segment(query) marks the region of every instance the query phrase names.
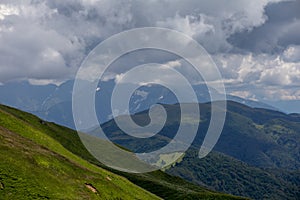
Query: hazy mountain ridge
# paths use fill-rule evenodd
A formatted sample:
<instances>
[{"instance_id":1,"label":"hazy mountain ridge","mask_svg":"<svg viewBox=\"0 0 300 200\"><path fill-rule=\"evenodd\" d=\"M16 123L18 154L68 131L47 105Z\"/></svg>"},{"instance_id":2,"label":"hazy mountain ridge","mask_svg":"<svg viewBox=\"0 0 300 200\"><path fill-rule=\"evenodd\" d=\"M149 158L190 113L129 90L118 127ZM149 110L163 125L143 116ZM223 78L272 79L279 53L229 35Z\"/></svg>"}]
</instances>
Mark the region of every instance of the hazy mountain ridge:
<instances>
[{"instance_id":1,"label":"hazy mountain ridge","mask_svg":"<svg viewBox=\"0 0 300 200\"><path fill-rule=\"evenodd\" d=\"M34 114L46 120L54 122L74 129L75 127L72 114L72 100L73 80L69 80L58 86L52 84L46 85L33 85L26 81L16 82L10 82L0 86L0 103L14 107ZM135 92L131 98L129 109L132 114L149 109L154 103L169 104L173 104L177 103L177 99L171 91L158 85L148 85L140 88ZM103 82L101 82L96 92L96 107L98 111L98 116L101 123L105 122L112 118L112 113L110 107L111 94L115 84L114 80ZM242 103L251 107L263 108L277 110L276 108L264 103L245 99L227 94L227 99ZM208 90L205 85L194 85L193 87L200 103L209 102L210 98ZM190 102L182 102L186 104ZM218 93L214 90L213 90L216 94Z\"/></svg>"}]
</instances>

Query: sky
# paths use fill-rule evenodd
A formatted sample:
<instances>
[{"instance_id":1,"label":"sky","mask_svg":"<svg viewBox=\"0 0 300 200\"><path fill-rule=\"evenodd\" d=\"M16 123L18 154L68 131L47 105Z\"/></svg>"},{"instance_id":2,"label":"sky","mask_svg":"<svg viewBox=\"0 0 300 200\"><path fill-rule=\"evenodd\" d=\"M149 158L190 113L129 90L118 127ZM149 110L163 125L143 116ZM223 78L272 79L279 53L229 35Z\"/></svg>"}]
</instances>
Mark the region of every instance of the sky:
<instances>
[{"instance_id":1,"label":"sky","mask_svg":"<svg viewBox=\"0 0 300 200\"><path fill-rule=\"evenodd\" d=\"M138 0L29 0L0 0L0 84L17 80L27 80L34 84L60 83L73 78L86 55L99 43L114 34L137 27L161 27L173 29L185 33L201 44L212 57L221 73L225 84L227 93L254 100L300 100L300 1L274 0L212 0L208 1L198 0L150 0L146 1ZM184 61L178 59L167 63L185 68ZM118 78L121 74L113 74L112 78Z\"/></svg>"}]
</instances>

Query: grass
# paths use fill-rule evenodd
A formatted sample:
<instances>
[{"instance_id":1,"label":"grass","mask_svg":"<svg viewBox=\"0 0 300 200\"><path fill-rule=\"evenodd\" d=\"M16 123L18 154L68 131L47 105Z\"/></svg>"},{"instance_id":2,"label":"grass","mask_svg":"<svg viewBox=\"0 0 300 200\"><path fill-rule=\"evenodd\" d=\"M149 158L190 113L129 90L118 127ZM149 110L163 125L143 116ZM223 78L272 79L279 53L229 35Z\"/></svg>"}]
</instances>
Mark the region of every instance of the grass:
<instances>
[{"instance_id":1,"label":"grass","mask_svg":"<svg viewBox=\"0 0 300 200\"><path fill-rule=\"evenodd\" d=\"M32 199L36 198L43 199L159 199L158 197L144 190L130 182L126 179L94 165L65 149L60 143L29 124L28 122L24 123L20 118L16 118L11 114L6 112L1 109L0 113L1 139L1 152L0 157L1 161L0 168L0 181L4 188L0 190L0 199ZM86 187L86 183L94 186L98 192L94 193ZM29 116L26 120L31 120Z\"/></svg>"},{"instance_id":2,"label":"grass","mask_svg":"<svg viewBox=\"0 0 300 200\"><path fill-rule=\"evenodd\" d=\"M6 161L1 163L1 167L0 186L4 184L4 189L0 189L0 198L15 199L49 198L54 199L144 199L157 199L157 196L166 199L242 199L242 198L212 191L159 171L143 174L133 174L121 172L107 168L97 161L83 146L76 131L57 125L53 123L45 122L30 114L11 108L4 106L0 106L0 114L1 140L12 141L12 148L8 142L1 143L1 159ZM97 189L98 193L94 193L84 184L90 184ZM9 137L9 133L14 135ZM19 138L15 141L13 138Z\"/></svg>"}]
</instances>

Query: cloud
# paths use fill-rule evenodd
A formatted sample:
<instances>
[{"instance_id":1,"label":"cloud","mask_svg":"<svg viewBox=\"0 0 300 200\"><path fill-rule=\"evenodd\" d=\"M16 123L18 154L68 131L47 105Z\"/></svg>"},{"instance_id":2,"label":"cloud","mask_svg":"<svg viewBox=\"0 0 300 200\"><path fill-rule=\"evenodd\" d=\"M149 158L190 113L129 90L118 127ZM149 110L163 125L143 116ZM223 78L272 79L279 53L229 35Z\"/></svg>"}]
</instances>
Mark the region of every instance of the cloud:
<instances>
[{"instance_id":1,"label":"cloud","mask_svg":"<svg viewBox=\"0 0 300 200\"><path fill-rule=\"evenodd\" d=\"M181 60L172 60L174 61L170 61L164 64L165 65L167 65L169 67L181 67L182 65L180 61Z\"/></svg>"},{"instance_id":2,"label":"cloud","mask_svg":"<svg viewBox=\"0 0 300 200\"><path fill-rule=\"evenodd\" d=\"M115 1L112 3L105 1L98 2L94 1L17 1L4 4L0 4L0 81L5 82L14 79L22 79L51 80L53 79L62 80L73 78L82 60L93 46L105 38L124 29L123 25L130 26L131 16L127 4L121 1Z\"/></svg>"},{"instance_id":3,"label":"cloud","mask_svg":"<svg viewBox=\"0 0 300 200\"><path fill-rule=\"evenodd\" d=\"M249 91L234 91L229 94L240 97L247 99L251 99L252 100L257 101L256 96Z\"/></svg>"},{"instance_id":4,"label":"cloud","mask_svg":"<svg viewBox=\"0 0 300 200\"><path fill-rule=\"evenodd\" d=\"M283 59L288 62L300 62L300 45L290 45L289 47L284 50L283 55Z\"/></svg>"},{"instance_id":5,"label":"cloud","mask_svg":"<svg viewBox=\"0 0 300 200\"><path fill-rule=\"evenodd\" d=\"M275 3L268 4L265 8L265 15L268 19L260 26L255 27L252 31L245 30L232 35L228 40L231 44L240 49L253 52L254 53L270 53L268 54L280 53L285 50L288 46L293 45L300 45L300 35L298 34L300 31L300 14L299 10L300 6L300 1L297 0L293 1L286 1Z\"/></svg>"},{"instance_id":6,"label":"cloud","mask_svg":"<svg viewBox=\"0 0 300 200\"><path fill-rule=\"evenodd\" d=\"M172 1L128 1L116 0L112 1L106 0L70 0L62 1L56 0L32 1L27 0L23 1L4 1L0 6L0 27L1 75L0 79L3 83L8 80L20 78L43 79L68 79L74 75L82 60L93 47L104 39L115 33L134 27L151 26L159 26L173 28L183 32L195 38L210 52L229 51L233 46L226 41L232 34L243 31L248 31L265 23L267 18L264 13L264 9L271 1L230 1L222 5L216 0L207 2L192 0L183 2L178 0Z\"/></svg>"},{"instance_id":7,"label":"cloud","mask_svg":"<svg viewBox=\"0 0 300 200\"><path fill-rule=\"evenodd\" d=\"M273 66L268 68L262 71L261 76L259 81L269 85L293 86L295 85L299 86L300 80L300 63L288 62L286 63L283 61L278 57L277 59L271 61L269 64Z\"/></svg>"},{"instance_id":8,"label":"cloud","mask_svg":"<svg viewBox=\"0 0 300 200\"><path fill-rule=\"evenodd\" d=\"M165 20L156 22L156 25L160 27L165 27L173 29L178 30L192 37L202 37L206 35L213 34L214 32L214 26L205 22L207 17L207 16L203 14L199 14L199 16L185 15L187 16L182 17L177 14L172 18L168 18Z\"/></svg>"},{"instance_id":9,"label":"cloud","mask_svg":"<svg viewBox=\"0 0 300 200\"><path fill-rule=\"evenodd\" d=\"M6 16L13 15L18 15L19 13L18 9L17 9L14 7L9 5L5 5L3 4L1 5L0 6L0 20L3 20Z\"/></svg>"},{"instance_id":10,"label":"cloud","mask_svg":"<svg viewBox=\"0 0 300 200\"><path fill-rule=\"evenodd\" d=\"M267 0L261 1L227 1L226 4L222 4L218 1L213 0L208 2L198 1L185 1L184 3L181 1L172 1L171 5L168 1L155 1L151 6L147 4L144 6L150 6L150 10L155 8L153 7L164 7L163 16L150 16L157 20L155 25L171 28L181 31L191 36L202 44L210 53L223 52L227 52L235 48L227 41L232 35L243 32L251 32L254 28L259 27L265 23L269 18L265 15L265 7L271 3L278 2L278 1Z\"/></svg>"},{"instance_id":11,"label":"cloud","mask_svg":"<svg viewBox=\"0 0 300 200\"><path fill-rule=\"evenodd\" d=\"M114 80L115 78L115 83L117 83L117 84L122 82L122 80L125 74L121 73L120 74L116 74Z\"/></svg>"},{"instance_id":12,"label":"cloud","mask_svg":"<svg viewBox=\"0 0 300 200\"><path fill-rule=\"evenodd\" d=\"M300 62L288 61L285 60L284 55L276 55L262 54L258 55L250 53L248 54L223 54L214 56L214 58L217 62L223 76L225 84L227 87L227 91L231 94L252 99L259 99L261 100L266 98L277 99L300 99L300 96L296 95L300 87ZM237 65L230 65L230 63L234 63Z\"/></svg>"},{"instance_id":13,"label":"cloud","mask_svg":"<svg viewBox=\"0 0 300 200\"><path fill-rule=\"evenodd\" d=\"M2 0L0 4L0 82L4 83L11 80L20 79L27 79L36 84L57 83L74 77L81 63L85 57L97 44L113 34L136 27L155 26L171 28L182 32L192 37L205 47L212 56L220 70L229 91L252 98L274 97L275 93L280 98L295 98L295 88L299 89L300 47L300 14L299 9L300 1L260 0L251 1L245 0L229 0L222 4L217 0L206 1L190 0L153 0L149 1L127 0L42 0L38 1L26 0L22 1L14 0ZM105 74L104 81L112 79L120 80L122 75L127 68L133 64L143 64L149 61L166 64L179 71L193 80L198 80L194 72L183 59L160 52L146 54L142 51L134 56L127 55L127 59L121 58L119 62L113 64L112 69L116 69L122 64L122 71L109 71ZM172 81L173 77L163 74L160 78ZM272 87L272 94L267 90Z\"/></svg>"}]
</instances>

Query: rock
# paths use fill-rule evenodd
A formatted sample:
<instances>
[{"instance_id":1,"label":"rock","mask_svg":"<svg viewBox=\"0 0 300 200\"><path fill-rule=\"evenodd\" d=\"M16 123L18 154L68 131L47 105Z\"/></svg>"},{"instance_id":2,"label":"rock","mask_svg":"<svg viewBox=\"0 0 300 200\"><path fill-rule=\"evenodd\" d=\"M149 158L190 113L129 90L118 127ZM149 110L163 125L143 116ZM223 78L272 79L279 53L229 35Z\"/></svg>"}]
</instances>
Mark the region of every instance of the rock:
<instances>
[{"instance_id":1,"label":"rock","mask_svg":"<svg viewBox=\"0 0 300 200\"><path fill-rule=\"evenodd\" d=\"M85 183L86 187L94 193L97 193L97 189L91 184L87 183Z\"/></svg>"}]
</instances>

